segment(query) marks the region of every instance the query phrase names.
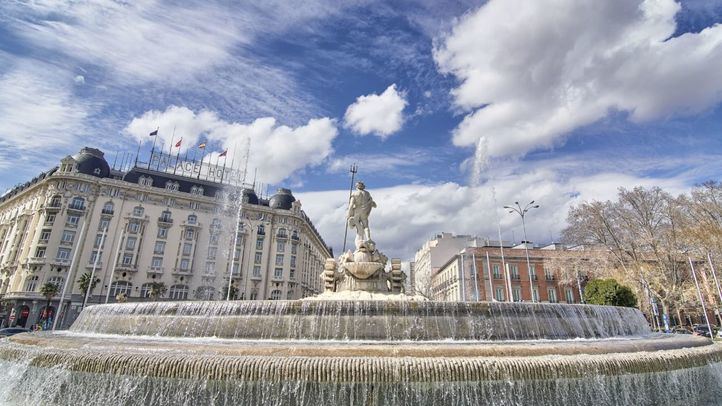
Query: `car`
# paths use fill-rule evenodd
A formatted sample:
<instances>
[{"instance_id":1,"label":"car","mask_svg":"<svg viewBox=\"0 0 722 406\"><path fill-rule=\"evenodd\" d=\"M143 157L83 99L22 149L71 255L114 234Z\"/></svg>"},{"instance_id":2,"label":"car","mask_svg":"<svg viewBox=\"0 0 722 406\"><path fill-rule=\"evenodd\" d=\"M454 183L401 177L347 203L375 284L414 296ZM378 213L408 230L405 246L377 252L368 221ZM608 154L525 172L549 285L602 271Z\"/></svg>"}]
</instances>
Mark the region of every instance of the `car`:
<instances>
[{"instance_id":1,"label":"car","mask_svg":"<svg viewBox=\"0 0 722 406\"><path fill-rule=\"evenodd\" d=\"M10 328L6 328L0 329L0 338L2 337L6 337L11 336L17 334L30 332L31 330L25 328L17 327L8 327Z\"/></svg>"},{"instance_id":2,"label":"car","mask_svg":"<svg viewBox=\"0 0 722 406\"><path fill-rule=\"evenodd\" d=\"M671 331L671 332L675 334L692 334L692 332L688 329L684 327L679 326L675 328Z\"/></svg>"},{"instance_id":3,"label":"car","mask_svg":"<svg viewBox=\"0 0 722 406\"><path fill-rule=\"evenodd\" d=\"M694 324L692 328L692 334L698 336L702 336L710 338L713 336L710 333L708 325L704 324Z\"/></svg>"}]
</instances>

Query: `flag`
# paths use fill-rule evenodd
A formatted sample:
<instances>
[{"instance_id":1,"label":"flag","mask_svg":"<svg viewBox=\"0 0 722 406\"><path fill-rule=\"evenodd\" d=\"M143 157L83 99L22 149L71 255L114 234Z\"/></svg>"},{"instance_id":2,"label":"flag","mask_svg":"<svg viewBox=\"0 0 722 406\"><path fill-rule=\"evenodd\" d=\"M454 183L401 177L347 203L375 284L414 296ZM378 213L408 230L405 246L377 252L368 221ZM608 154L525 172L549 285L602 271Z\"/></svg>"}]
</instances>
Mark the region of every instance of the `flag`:
<instances>
[{"instance_id":1,"label":"flag","mask_svg":"<svg viewBox=\"0 0 722 406\"><path fill-rule=\"evenodd\" d=\"M227 149L225 150L221 153L220 153L219 157L225 157L227 154L228 150Z\"/></svg>"},{"instance_id":2,"label":"flag","mask_svg":"<svg viewBox=\"0 0 722 406\"><path fill-rule=\"evenodd\" d=\"M156 136L158 133L158 129L155 130L150 133L149 132L149 136Z\"/></svg>"},{"instance_id":3,"label":"flag","mask_svg":"<svg viewBox=\"0 0 722 406\"><path fill-rule=\"evenodd\" d=\"M179 148L181 146L182 142L182 137L175 145L176 148Z\"/></svg>"},{"instance_id":4,"label":"flag","mask_svg":"<svg viewBox=\"0 0 722 406\"><path fill-rule=\"evenodd\" d=\"M206 147L206 143L201 143L198 147L198 148L203 149L207 148Z\"/></svg>"}]
</instances>

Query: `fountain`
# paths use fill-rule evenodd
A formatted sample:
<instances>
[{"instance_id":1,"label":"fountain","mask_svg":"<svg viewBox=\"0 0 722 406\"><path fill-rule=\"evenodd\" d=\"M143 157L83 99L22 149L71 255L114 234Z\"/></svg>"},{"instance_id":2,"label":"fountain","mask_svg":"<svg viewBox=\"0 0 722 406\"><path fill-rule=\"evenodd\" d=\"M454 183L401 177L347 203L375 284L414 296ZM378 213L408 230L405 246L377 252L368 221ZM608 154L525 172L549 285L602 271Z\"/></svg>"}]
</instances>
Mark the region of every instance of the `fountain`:
<instances>
[{"instance_id":1,"label":"fountain","mask_svg":"<svg viewBox=\"0 0 722 406\"><path fill-rule=\"evenodd\" d=\"M719 404L722 397L722 347L700 337L652 333L638 309L603 306L529 303L435 302L404 293L400 261L387 259L372 240L367 217L375 204L361 183L352 197L347 222L356 230L355 249L327 261L322 274L326 291L317 297L296 301L162 302L95 305L85 309L69 331L23 334L0 340L0 404L87 405L187 405L212 404L305 405L327 404L400 405L510 405L523 404L610 405Z\"/></svg>"}]
</instances>

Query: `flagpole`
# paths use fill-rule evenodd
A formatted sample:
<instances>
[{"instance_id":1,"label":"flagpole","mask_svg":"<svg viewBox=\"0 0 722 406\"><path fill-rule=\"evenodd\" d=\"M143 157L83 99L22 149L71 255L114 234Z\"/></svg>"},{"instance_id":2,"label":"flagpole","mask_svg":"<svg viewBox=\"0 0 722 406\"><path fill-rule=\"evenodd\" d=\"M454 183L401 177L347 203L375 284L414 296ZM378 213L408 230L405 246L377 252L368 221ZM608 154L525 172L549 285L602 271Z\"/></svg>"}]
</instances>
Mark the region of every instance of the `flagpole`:
<instances>
[{"instance_id":1,"label":"flagpole","mask_svg":"<svg viewBox=\"0 0 722 406\"><path fill-rule=\"evenodd\" d=\"M139 140L137 151L135 159L135 164L134 166L138 167L138 159L142 142L143 141Z\"/></svg>"},{"instance_id":2,"label":"flagpole","mask_svg":"<svg viewBox=\"0 0 722 406\"><path fill-rule=\"evenodd\" d=\"M160 154L159 158L157 162L156 169L156 171L159 171L160 163L162 156L163 152L162 152L164 148L164 141L160 149Z\"/></svg>"},{"instance_id":3,"label":"flagpole","mask_svg":"<svg viewBox=\"0 0 722 406\"><path fill-rule=\"evenodd\" d=\"M178 149L174 166L174 170L173 173L175 176L177 168L178 164L180 151L182 143L182 136L177 146Z\"/></svg>"},{"instance_id":4,"label":"flagpole","mask_svg":"<svg viewBox=\"0 0 722 406\"><path fill-rule=\"evenodd\" d=\"M197 179L200 179L200 175L202 171L204 156L205 158L205 148L206 147L202 148L203 152L200 163L199 173L198 171Z\"/></svg>"},{"instance_id":5,"label":"flagpole","mask_svg":"<svg viewBox=\"0 0 722 406\"><path fill-rule=\"evenodd\" d=\"M153 135L154 138L152 148L151 155L148 164L148 169L150 169L150 166L152 159L156 142L158 136L159 126L158 126Z\"/></svg>"}]
</instances>

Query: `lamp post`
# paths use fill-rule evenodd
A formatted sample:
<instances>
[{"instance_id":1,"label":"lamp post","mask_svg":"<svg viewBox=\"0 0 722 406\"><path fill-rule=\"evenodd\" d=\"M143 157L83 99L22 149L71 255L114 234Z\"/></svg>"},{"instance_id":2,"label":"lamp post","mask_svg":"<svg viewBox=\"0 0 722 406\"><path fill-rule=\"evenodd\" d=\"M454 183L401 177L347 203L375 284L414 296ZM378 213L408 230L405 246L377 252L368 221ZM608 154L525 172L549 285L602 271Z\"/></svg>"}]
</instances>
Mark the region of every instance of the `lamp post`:
<instances>
[{"instance_id":1,"label":"lamp post","mask_svg":"<svg viewBox=\"0 0 722 406\"><path fill-rule=\"evenodd\" d=\"M527 266L527 271L529 275L531 301L536 302L534 295L533 282L529 256L528 249L528 241L526 233L525 222L525 216L530 209L538 208L541 207L532 200L532 201L523 208L520 206L519 202L515 202L516 207L510 206L504 206L505 209L509 210L509 213L515 213L519 214L522 220L523 229L524 235L524 243Z\"/></svg>"}]
</instances>

